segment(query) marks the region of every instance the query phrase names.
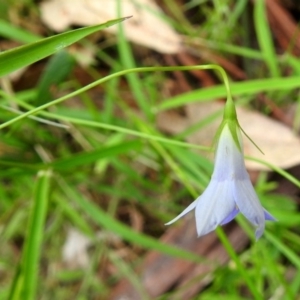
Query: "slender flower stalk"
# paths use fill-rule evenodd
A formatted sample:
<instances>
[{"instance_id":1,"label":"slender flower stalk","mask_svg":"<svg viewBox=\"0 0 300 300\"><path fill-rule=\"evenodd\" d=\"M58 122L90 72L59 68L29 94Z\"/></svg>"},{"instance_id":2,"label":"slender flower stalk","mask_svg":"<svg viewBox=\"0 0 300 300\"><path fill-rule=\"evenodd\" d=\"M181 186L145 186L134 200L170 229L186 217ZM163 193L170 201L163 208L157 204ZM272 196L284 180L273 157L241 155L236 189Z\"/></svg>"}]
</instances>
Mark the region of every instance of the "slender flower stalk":
<instances>
[{"instance_id":1,"label":"slender flower stalk","mask_svg":"<svg viewBox=\"0 0 300 300\"><path fill-rule=\"evenodd\" d=\"M230 96L226 103L225 107L223 120L217 132L216 137L215 165L211 180L204 192L180 214L165 225L170 225L194 209L195 209L196 225L198 236L204 235L214 230L219 225L223 225L229 222L240 212L256 227L256 240L258 240L264 232L266 220L274 221L275 219L271 214L262 207L257 196L245 167L243 151L243 144L241 134L241 128L237 119L235 107Z\"/></svg>"}]
</instances>

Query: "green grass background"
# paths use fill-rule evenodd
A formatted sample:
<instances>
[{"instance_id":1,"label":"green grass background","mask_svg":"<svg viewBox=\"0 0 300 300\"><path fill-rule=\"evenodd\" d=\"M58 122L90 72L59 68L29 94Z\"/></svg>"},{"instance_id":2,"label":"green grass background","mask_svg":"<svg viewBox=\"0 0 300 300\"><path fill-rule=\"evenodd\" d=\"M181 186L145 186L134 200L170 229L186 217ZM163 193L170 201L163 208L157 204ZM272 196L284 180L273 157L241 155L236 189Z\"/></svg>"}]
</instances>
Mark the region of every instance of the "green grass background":
<instances>
[{"instance_id":1,"label":"green grass background","mask_svg":"<svg viewBox=\"0 0 300 300\"><path fill-rule=\"evenodd\" d=\"M197 101L210 101L227 95L224 83L208 88L199 88L172 98L164 97L161 91L161 80L167 80L169 70L158 67L156 71L147 68L135 58L135 54L121 29L112 52L99 48L96 56L110 68L110 77L103 76L97 67L89 66L86 71L92 79L88 85L81 84L72 74L76 61L66 50L56 51L80 40L82 45L88 47L91 42L84 37L123 20L117 20L107 24L69 31L46 39L10 23L5 12L18 7L12 0L12 8L1 2L0 36L8 40L21 42L24 46L0 53L0 73L2 85L11 83L6 75L17 69L31 64L51 55L36 86L10 92L0 88L1 183L0 193L0 299L105 299L117 282L128 277L143 297L147 297L135 268L142 262L145 252L155 249L166 254L200 263L203 258L173 246L160 242L159 238L166 229L163 224L171 219L188 204L182 199L192 199L202 192L209 180L213 168L212 163L196 151L202 145L190 145L180 138L169 138L156 129L157 112L170 109L179 109L186 104ZM237 55L247 65L256 62L257 70L251 70L246 81L230 83L231 91L236 100L246 100L251 104L259 92L271 93L278 105L299 105L299 98L296 92L300 85L299 60L290 53L277 54L266 16L264 1L260 0L253 5L253 22L258 46L256 50L247 46L247 32L233 30L241 23L245 21L249 1L186 1L181 8L166 0L164 4L170 12L170 25L192 41L205 32L210 32L206 46L230 56ZM263 238L257 243L252 243L241 253L235 253L222 230L218 231L219 239L231 256L231 263L219 267L211 274L215 280L196 299L297 299L300 287L299 231L300 219L296 202L287 196L273 193L277 182L269 182L265 173L261 173L256 188L262 202L277 219L278 223L268 224ZM92 246L89 253L90 265L86 269L69 270L61 265L61 251L70 227L75 228L91 239ZM137 259L121 259L112 245L97 238L99 232L118 236L129 253L136 253ZM140 212L147 223L143 232L136 232L126 214L129 208ZM188 11L198 7L203 19L201 27L186 17ZM117 271L114 275L100 276L98 270L99 266L106 266L108 261ZM34 1L20 1L33 16L39 16ZM253 241L253 230L243 218L238 218L239 223ZM283 170L273 169L299 187L300 181ZM92 89L101 86L101 109L91 93ZM140 115L127 103L125 94L136 100ZM58 85L60 97L52 99L49 89L54 84ZM246 41L240 46L234 45L237 34ZM160 299L177 295L175 289ZM285 68L291 70L289 76L283 76ZM74 104L74 99L80 103L80 109ZM147 176L142 176L143 170L147 170ZM196 130L205 130L199 125ZM289 99L283 103L281 99Z\"/></svg>"}]
</instances>

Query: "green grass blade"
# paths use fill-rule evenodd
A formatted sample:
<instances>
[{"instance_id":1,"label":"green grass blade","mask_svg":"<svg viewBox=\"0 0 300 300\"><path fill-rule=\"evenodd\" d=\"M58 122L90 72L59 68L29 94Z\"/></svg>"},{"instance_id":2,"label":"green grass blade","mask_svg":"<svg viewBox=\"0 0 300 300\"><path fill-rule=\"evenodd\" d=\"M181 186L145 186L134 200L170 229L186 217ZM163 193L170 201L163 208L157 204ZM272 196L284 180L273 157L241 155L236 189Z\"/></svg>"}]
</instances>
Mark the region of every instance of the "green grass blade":
<instances>
[{"instance_id":1,"label":"green grass blade","mask_svg":"<svg viewBox=\"0 0 300 300\"><path fill-rule=\"evenodd\" d=\"M51 171L40 171L37 180L35 187L33 207L32 208L29 219L29 223L26 240L24 245L23 260L21 264L21 275L23 278L22 290L20 299L27 300L35 299L35 297L37 286L39 269L38 266L40 258L44 226L48 204L48 200L50 183Z\"/></svg>"},{"instance_id":2,"label":"green grass blade","mask_svg":"<svg viewBox=\"0 0 300 300\"><path fill-rule=\"evenodd\" d=\"M65 170L80 166L81 165L86 165L94 162L102 158L107 157L115 156L126 152L132 150L139 150L142 145L142 141L134 140L136 141L122 142L118 144L108 147L104 147L93 151L85 152L73 155L73 156L62 159L57 160L49 165L55 169L60 170L66 171Z\"/></svg>"},{"instance_id":3,"label":"green grass blade","mask_svg":"<svg viewBox=\"0 0 300 300\"><path fill-rule=\"evenodd\" d=\"M286 245L279 239L274 235L267 231L263 234L265 234L266 239L270 241L276 249L278 249L299 271L300 268L300 259L297 253L296 253L290 248Z\"/></svg>"},{"instance_id":4,"label":"green grass blade","mask_svg":"<svg viewBox=\"0 0 300 300\"><path fill-rule=\"evenodd\" d=\"M5 75L22 67L26 66L44 58L74 43L88 35L108 27L114 25L128 18L121 18L119 19L112 20L103 24L87 27L78 29L46 38L42 40L10 50L0 53L0 76Z\"/></svg>"},{"instance_id":5,"label":"green grass blade","mask_svg":"<svg viewBox=\"0 0 300 300\"><path fill-rule=\"evenodd\" d=\"M250 48L238 46L217 41L208 41L206 40L202 41L200 40L199 44L204 46L208 48L215 49L219 51L227 52L233 54L259 60L261 60L264 58L261 52Z\"/></svg>"},{"instance_id":6,"label":"green grass blade","mask_svg":"<svg viewBox=\"0 0 300 300\"><path fill-rule=\"evenodd\" d=\"M50 92L52 87L57 85L63 82L70 73L75 63L75 60L71 54L64 50L56 52L48 62L46 67L43 72L38 84L37 88L38 92L35 101L36 106L42 105L49 101L53 99L51 92Z\"/></svg>"},{"instance_id":7,"label":"green grass blade","mask_svg":"<svg viewBox=\"0 0 300 300\"><path fill-rule=\"evenodd\" d=\"M222 231L220 226L216 230L216 232L228 254L235 263L243 279L247 285L252 294L253 298L254 299L261 300L262 298L254 284L252 279L243 265L240 258L238 256L233 247L226 236L223 230Z\"/></svg>"},{"instance_id":8,"label":"green grass blade","mask_svg":"<svg viewBox=\"0 0 300 300\"><path fill-rule=\"evenodd\" d=\"M16 300L20 299L21 290L22 286L22 280L20 263L16 266L14 277L10 286L10 292L9 290L8 300Z\"/></svg>"},{"instance_id":9,"label":"green grass blade","mask_svg":"<svg viewBox=\"0 0 300 300\"><path fill-rule=\"evenodd\" d=\"M263 91L288 90L300 87L300 77L298 76L293 77L279 78L260 79L254 80L250 80L243 82L230 83L230 87L232 96L245 95L253 95ZM226 89L223 84L212 87L205 88L197 90L164 100L160 105L155 108L157 111L161 111L170 109L182 106L186 104L201 101L210 101L221 97L225 98L227 94Z\"/></svg>"},{"instance_id":10,"label":"green grass blade","mask_svg":"<svg viewBox=\"0 0 300 300\"><path fill-rule=\"evenodd\" d=\"M257 36L261 51L263 52L264 59L268 67L272 77L280 77L280 71L278 66L276 54L272 37L265 8L265 0L256 0L254 7L254 19L256 31Z\"/></svg>"},{"instance_id":11,"label":"green grass blade","mask_svg":"<svg viewBox=\"0 0 300 300\"><path fill-rule=\"evenodd\" d=\"M32 43L37 41L41 39L41 37L22 29L14 26L8 22L2 19L2 21L0 18L0 36L13 40L23 43Z\"/></svg>"},{"instance_id":12,"label":"green grass blade","mask_svg":"<svg viewBox=\"0 0 300 300\"><path fill-rule=\"evenodd\" d=\"M125 69L135 68L136 66L135 60L129 43L125 35L123 26L120 23L118 26L118 48L121 62ZM137 74L133 73L125 75L127 79L131 89L140 108L144 112L147 117L150 117L150 107L145 96L145 92L143 90L143 85ZM121 5L121 1L118 1L118 9L120 12Z\"/></svg>"}]
</instances>

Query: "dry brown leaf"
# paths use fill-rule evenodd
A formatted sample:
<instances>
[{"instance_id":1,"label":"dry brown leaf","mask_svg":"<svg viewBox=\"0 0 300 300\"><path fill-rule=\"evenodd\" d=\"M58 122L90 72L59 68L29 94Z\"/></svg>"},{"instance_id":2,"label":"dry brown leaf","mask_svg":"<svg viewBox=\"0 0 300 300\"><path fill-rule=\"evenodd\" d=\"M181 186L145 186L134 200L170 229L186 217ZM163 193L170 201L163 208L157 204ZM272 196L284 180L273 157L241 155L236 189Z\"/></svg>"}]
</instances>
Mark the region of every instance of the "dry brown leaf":
<instances>
[{"instance_id":1,"label":"dry brown leaf","mask_svg":"<svg viewBox=\"0 0 300 300\"><path fill-rule=\"evenodd\" d=\"M300 163L300 139L293 132L290 128L268 117L261 114L242 107L238 107L237 112L240 125L247 134L260 148L264 153L264 155L257 149L249 139L244 136L244 141L245 155L260 159L279 167L284 168L288 168ZM192 143L208 146L212 145L213 138L222 119L222 113L224 106L222 103L214 102L206 103L193 103L186 106L187 117L183 118L179 116L174 117L174 114L170 117L169 113L163 113L158 119L158 126L165 131L172 133L178 133L196 123L212 115L219 111L220 112L214 121L205 126L203 129L199 130L188 137L187 140ZM246 168L253 170L269 170L266 166L250 160L246 160ZM176 126L173 125L175 119Z\"/></svg>"},{"instance_id":2,"label":"dry brown leaf","mask_svg":"<svg viewBox=\"0 0 300 300\"><path fill-rule=\"evenodd\" d=\"M126 0L120 1L121 5L120 12L118 15L118 0L51 0L40 3L40 7L42 19L49 28L59 32L65 30L68 26L73 25L88 26L103 23L109 20L117 18L120 16L133 16L132 18L123 23L125 35L130 40L136 43L153 49L159 52L171 54L179 52L181 48L181 40L179 36L163 19L163 14L159 7L151 0ZM112 33L116 33L119 26L113 26L104 30Z\"/></svg>"}]
</instances>

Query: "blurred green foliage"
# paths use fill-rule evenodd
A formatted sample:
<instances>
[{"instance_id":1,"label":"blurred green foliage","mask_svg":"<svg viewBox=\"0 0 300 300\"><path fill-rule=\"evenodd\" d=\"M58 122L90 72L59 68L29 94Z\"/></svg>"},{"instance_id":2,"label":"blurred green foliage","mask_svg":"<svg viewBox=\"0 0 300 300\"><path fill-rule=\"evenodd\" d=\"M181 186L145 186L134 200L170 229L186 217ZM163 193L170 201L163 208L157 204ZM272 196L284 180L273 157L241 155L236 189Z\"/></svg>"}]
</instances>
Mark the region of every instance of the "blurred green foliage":
<instances>
[{"instance_id":1,"label":"blurred green foliage","mask_svg":"<svg viewBox=\"0 0 300 300\"><path fill-rule=\"evenodd\" d=\"M57 51L104 27L100 25L71 31L47 38L39 36L8 21L7 12L18 4L0 1L0 35L7 40L25 43L23 47L0 53L0 75L6 75L16 69L30 65L51 54L56 54L49 61L43 61L40 76L30 88L15 88L9 77L2 77L0 95L1 105L0 146L1 162L0 212L0 299L105 299L119 280L126 277L145 299L144 288L136 270L143 260L146 251L154 249L166 254L198 263L206 259L162 242L158 239L166 230L163 225L193 200L195 194L202 192L209 180L213 165L206 156L189 147L183 139L189 133L206 128L201 122L195 127L190 127L174 138L167 137L157 129L156 122L158 112L169 109L179 109L186 104L197 101L210 101L227 95L223 84L198 89L175 96L164 95L162 84L170 78L163 72L131 73L105 81L106 76L125 69L146 65L146 60L138 60L122 29L113 46L107 49L97 49L97 63L84 67L88 78L81 81L76 73L81 67L71 53ZM253 22L258 46L255 50L249 44L248 31L236 28L249 20L249 1L186 1L182 7L166 0L164 4L171 25L185 35L187 46L200 51L203 46L229 56L238 56L249 79L229 84L236 101L246 95L249 103L255 100L255 94L262 92L276 92L273 99L280 105L285 98L291 103L299 101L295 89L299 88L299 60L288 52L278 57L267 19L264 1L256 1L253 7ZM219 267L209 274L214 280L196 299L260 299L266 299L278 294L278 299L296 299L300 288L299 230L300 220L297 205L293 198L275 192L276 182L270 182L264 172L257 181L257 191L264 206L279 220L269 225L263 239L238 253L234 253L225 236L220 233L221 240L231 255L230 264ZM88 268L70 270L62 261L62 250L70 228L76 229L90 239ZM252 240L252 230L245 220L239 216L238 222ZM181 293L175 289L158 299L169 299ZM286 173L276 170L299 187L299 180ZM134 220L136 216L142 219L141 231L136 230ZM32 0L21 4L36 11L36 5ZM86 40L80 46L89 48L91 41ZM118 254L121 249L126 254L123 259ZM282 76L288 68L290 76ZM208 116L207 123L214 119ZM253 69L247 73L249 65Z\"/></svg>"}]
</instances>

